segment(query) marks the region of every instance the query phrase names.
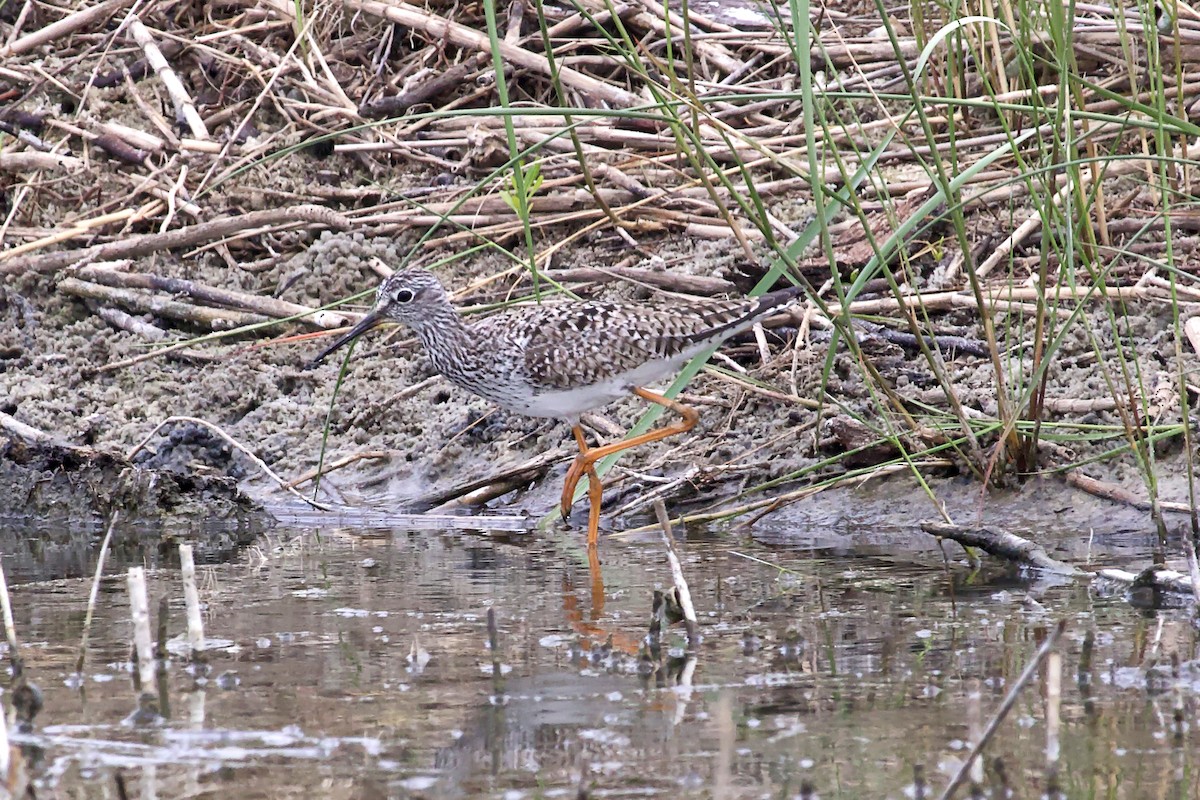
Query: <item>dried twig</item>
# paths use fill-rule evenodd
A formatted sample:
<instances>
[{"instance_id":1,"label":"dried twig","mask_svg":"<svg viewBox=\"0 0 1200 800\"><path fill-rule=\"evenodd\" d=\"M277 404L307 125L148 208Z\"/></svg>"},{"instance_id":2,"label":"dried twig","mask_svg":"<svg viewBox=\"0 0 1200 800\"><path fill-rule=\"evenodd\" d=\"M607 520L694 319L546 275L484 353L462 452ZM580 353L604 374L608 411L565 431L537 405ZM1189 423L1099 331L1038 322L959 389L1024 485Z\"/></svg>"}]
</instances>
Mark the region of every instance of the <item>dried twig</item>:
<instances>
[{"instance_id":1,"label":"dried twig","mask_svg":"<svg viewBox=\"0 0 1200 800\"><path fill-rule=\"evenodd\" d=\"M95 314L113 327L139 336L152 343L159 343L178 340L165 330L118 309L105 306L97 306L92 309ZM220 359L217 355L190 349L178 350L174 355L181 359L200 362L212 362Z\"/></svg>"},{"instance_id":2,"label":"dried twig","mask_svg":"<svg viewBox=\"0 0 1200 800\"><path fill-rule=\"evenodd\" d=\"M305 224L347 231L354 225L348 218L328 208L312 205L301 205L291 207L270 209L215 220L161 233L140 235L86 248L32 256L11 257L11 253L0 253L0 275L13 275L28 272L53 272L71 264L139 257L160 251L190 247L233 235L245 236L278 226L289 227Z\"/></svg>"},{"instance_id":3,"label":"dried twig","mask_svg":"<svg viewBox=\"0 0 1200 800\"><path fill-rule=\"evenodd\" d=\"M498 486L508 487L504 493L519 485L526 485L539 478L554 464L567 458L567 452L560 447L518 464L503 468L493 473L455 485L445 490L424 495L413 501L412 506L417 509L445 510L445 506L452 501ZM477 498L475 502L486 502Z\"/></svg>"},{"instance_id":4,"label":"dried twig","mask_svg":"<svg viewBox=\"0 0 1200 800\"><path fill-rule=\"evenodd\" d=\"M1142 498L1120 485L1093 478L1077 470L1071 470L1065 478L1069 484L1092 495L1145 510L1150 510L1152 506L1148 499ZM1192 513L1192 507L1188 503L1160 500L1157 505L1160 510L1188 514Z\"/></svg>"},{"instance_id":5,"label":"dried twig","mask_svg":"<svg viewBox=\"0 0 1200 800\"><path fill-rule=\"evenodd\" d=\"M993 555L1024 565L1055 574L1078 576L1087 575L1084 571L1050 557L1040 545L1011 533L985 528L967 528L938 521L926 521L921 523L922 530L935 536L952 539L966 547L977 547Z\"/></svg>"},{"instance_id":6,"label":"dried twig","mask_svg":"<svg viewBox=\"0 0 1200 800\"><path fill-rule=\"evenodd\" d=\"M72 446L57 436L21 422L5 412L0 412L0 429L14 436L27 442L72 448Z\"/></svg>"},{"instance_id":7,"label":"dried twig","mask_svg":"<svg viewBox=\"0 0 1200 800\"><path fill-rule=\"evenodd\" d=\"M267 317L228 309L217 309L180 302L142 292L112 287L73 278L65 278L56 285L59 291L80 297L124 306L140 313L146 313L201 325L216 330L225 330L262 324L269 321Z\"/></svg>"},{"instance_id":8,"label":"dried twig","mask_svg":"<svg viewBox=\"0 0 1200 800\"><path fill-rule=\"evenodd\" d=\"M189 280L139 273L132 273L85 267L76 272L78 277L87 281L111 287L150 289L176 295L186 295L202 302L252 312L266 318L271 317L279 319L297 317L302 321L319 328L334 328L345 326L348 321L346 315L338 312L321 310L271 297L266 297L228 289L208 286Z\"/></svg>"},{"instance_id":9,"label":"dried twig","mask_svg":"<svg viewBox=\"0 0 1200 800\"><path fill-rule=\"evenodd\" d=\"M175 112L197 139L203 140L209 138L209 131L196 109L196 104L192 103L192 96L188 94L181 81L162 54L149 30L138 17L134 17L128 26L129 34L146 55L146 59L167 88L167 94L175 105Z\"/></svg>"}]
</instances>

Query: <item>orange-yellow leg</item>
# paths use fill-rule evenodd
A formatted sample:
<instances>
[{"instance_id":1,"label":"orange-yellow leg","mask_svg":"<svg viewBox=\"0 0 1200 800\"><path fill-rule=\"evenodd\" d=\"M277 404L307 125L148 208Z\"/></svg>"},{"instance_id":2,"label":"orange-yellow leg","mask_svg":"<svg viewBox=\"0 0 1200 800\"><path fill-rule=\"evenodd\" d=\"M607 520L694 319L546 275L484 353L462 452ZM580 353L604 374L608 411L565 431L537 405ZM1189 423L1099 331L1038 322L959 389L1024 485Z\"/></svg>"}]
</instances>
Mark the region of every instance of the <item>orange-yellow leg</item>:
<instances>
[{"instance_id":1,"label":"orange-yellow leg","mask_svg":"<svg viewBox=\"0 0 1200 800\"><path fill-rule=\"evenodd\" d=\"M579 450L568 471L560 501L560 508L561 516L565 519L569 516L570 508L572 504L574 489L580 479L586 472L584 461L586 454L590 449L581 426L577 424L572 426L572 432L577 442Z\"/></svg>"},{"instance_id":2,"label":"orange-yellow leg","mask_svg":"<svg viewBox=\"0 0 1200 800\"><path fill-rule=\"evenodd\" d=\"M589 518L589 546L594 545L598 532L599 512L602 487L593 467L596 462L610 455L638 446L690 431L699 422L699 413L694 409L671 399L642 388L635 388L634 393L648 401L668 408L683 417L680 421L632 438L595 448L588 448L581 428L577 425L572 428L580 450L567 473L560 504L561 513L564 518L568 517L577 483L587 474L589 481L589 499L591 503Z\"/></svg>"},{"instance_id":3,"label":"orange-yellow leg","mask_svg":"<svg viewBox=\"0 0 1200 800\"><path fill-rule=\"evenodd\" d=\"M581 427L576 425L571 427L580 451L572 465L569 475L579 469L588 479L589 512L588 531L588 544L590 553L597 547L599 519L602 502L602 484L593 466L583 463L584 456L590 450ZM576 477L571 483L570 491L565 490L560 503L564 519L569 512L574 488L580 478Z\"/></svg>"}]
</instances>

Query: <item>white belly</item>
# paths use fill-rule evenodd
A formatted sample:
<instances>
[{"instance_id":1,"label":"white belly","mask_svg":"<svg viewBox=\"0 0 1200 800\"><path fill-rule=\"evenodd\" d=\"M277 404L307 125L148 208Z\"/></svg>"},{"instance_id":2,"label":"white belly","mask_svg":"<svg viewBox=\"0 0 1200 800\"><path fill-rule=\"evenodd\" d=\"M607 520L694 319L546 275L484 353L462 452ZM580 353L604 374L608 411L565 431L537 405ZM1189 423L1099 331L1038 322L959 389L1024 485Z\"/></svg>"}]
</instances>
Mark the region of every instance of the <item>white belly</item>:
<instances>
[{"instance_id":1,"label":"white belly","mask_svg":"<svg viewBox=\"0 0 1200 800\"><path fill-rule=\"evenodd\" d=\"M519 405L514 403L508 406L514 411L528 416L575 419L582 413L604 406L629 395L634 387L625 381L610 380L602 383L582 388L546 391L531 397L524 397Z\"/></svg>"},{"instance_id":2,"label":"white belly","mask_svg":"<svg viewBox=\"0 0 1200 800\"><path fill-rule=\"evenodd\" d=\"M674 375L695 353L690 351L668 360L658 360L646 363L631 371L585 387L557 390L544 390L532 395L525 393L518 398L511 394L502 401L498 398L490 398L512 411L529 416L559 418L574 420L582 413L599 408L629 396L633 389L656 383Z\"/></svg>"}]
</instances>

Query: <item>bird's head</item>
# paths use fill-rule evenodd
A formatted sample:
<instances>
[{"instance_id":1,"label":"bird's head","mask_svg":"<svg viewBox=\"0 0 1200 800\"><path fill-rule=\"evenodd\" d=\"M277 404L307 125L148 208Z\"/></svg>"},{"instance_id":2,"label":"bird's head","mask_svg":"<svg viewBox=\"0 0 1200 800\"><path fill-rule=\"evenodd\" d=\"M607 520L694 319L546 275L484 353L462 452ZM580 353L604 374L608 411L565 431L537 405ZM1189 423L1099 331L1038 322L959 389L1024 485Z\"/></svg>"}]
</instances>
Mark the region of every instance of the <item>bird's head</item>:
<instances>
[{"instance_id":1,"label":"bird's head","mask_svg":"<svg viewBox=\"0 0 1200 800\"><path fill-rule=\"evenodd\" d=\"M374 305L361 321L314 358L312 364L317 364L333 352L356 339L364 333L386 322L398 322L417 328L436 311L450 306L449 296L437 277L427 271L419 269L409 269L396 272L384 280L378 288Z\"/></svg>"}]
</instances>

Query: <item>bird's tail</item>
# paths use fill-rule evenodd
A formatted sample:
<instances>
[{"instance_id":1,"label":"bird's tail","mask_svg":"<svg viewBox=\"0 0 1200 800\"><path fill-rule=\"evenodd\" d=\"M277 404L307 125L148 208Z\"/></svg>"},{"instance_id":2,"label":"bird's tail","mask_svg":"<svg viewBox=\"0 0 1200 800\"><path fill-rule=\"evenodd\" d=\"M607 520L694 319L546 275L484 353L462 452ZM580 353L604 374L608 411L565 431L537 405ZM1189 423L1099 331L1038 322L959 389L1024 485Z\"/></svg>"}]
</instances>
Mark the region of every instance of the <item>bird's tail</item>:
<instances>
[{"instance_id":1,"label":"bird's tail","mask_svg":"<svg viewBox=\"0 0 1200 800\"><path fill-rule=\"evenodd\" d=\"M743 313L705 333L704 338L715 337L726 338L749 328L755 323L793 302L805 292L802 286L794 286L785 289L769 292L749 301Z\"/></svg>"}]
</instances>

